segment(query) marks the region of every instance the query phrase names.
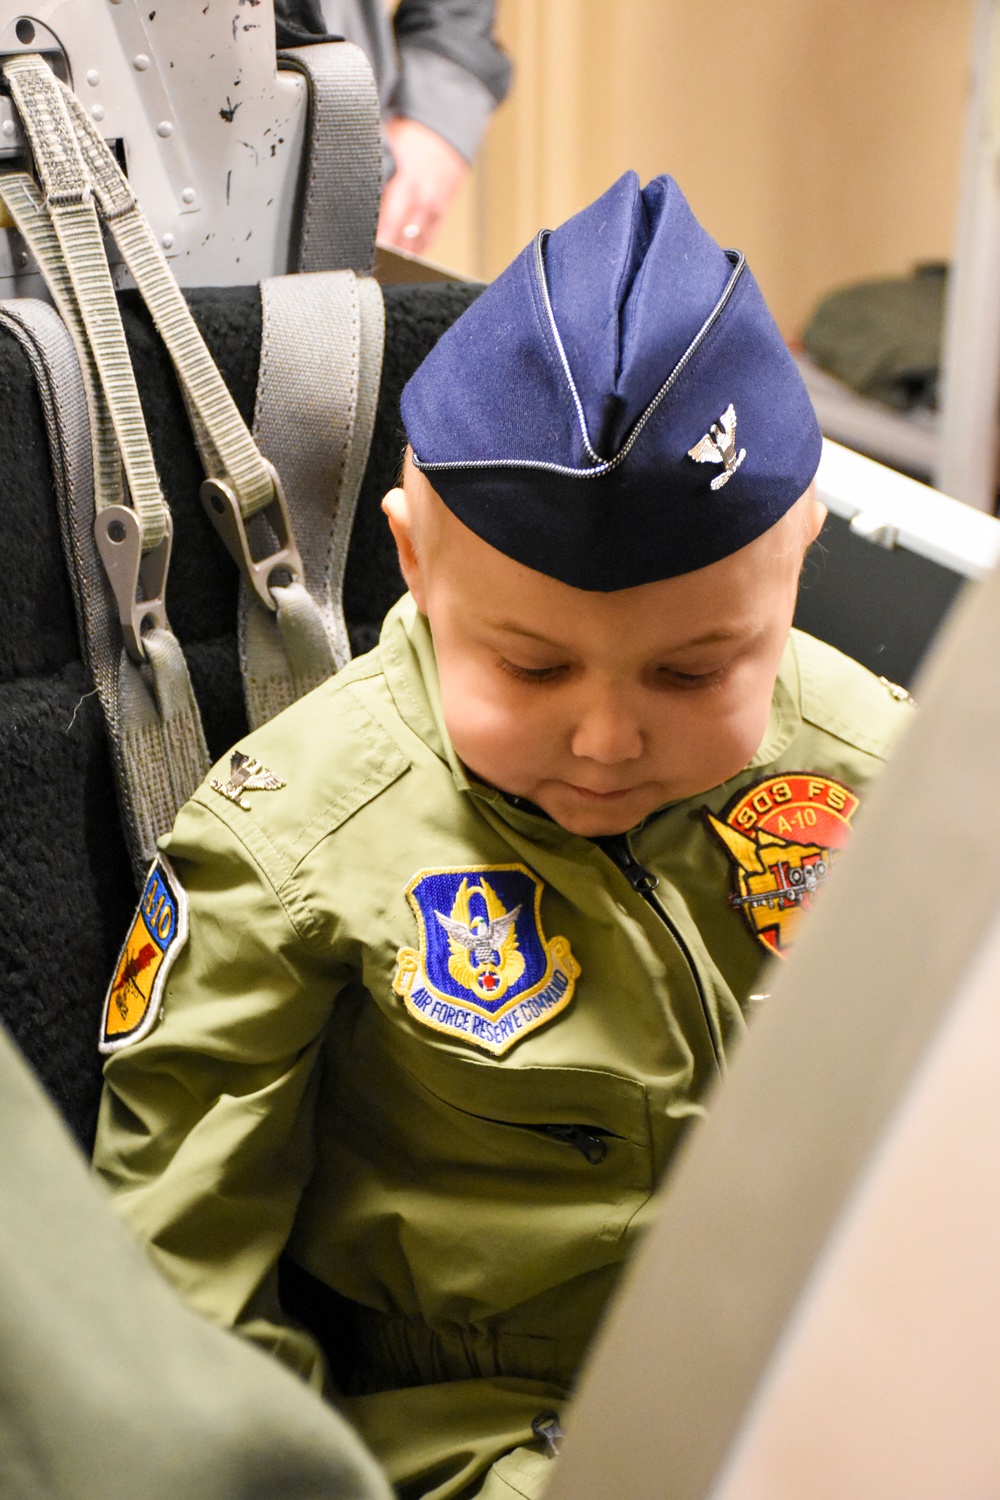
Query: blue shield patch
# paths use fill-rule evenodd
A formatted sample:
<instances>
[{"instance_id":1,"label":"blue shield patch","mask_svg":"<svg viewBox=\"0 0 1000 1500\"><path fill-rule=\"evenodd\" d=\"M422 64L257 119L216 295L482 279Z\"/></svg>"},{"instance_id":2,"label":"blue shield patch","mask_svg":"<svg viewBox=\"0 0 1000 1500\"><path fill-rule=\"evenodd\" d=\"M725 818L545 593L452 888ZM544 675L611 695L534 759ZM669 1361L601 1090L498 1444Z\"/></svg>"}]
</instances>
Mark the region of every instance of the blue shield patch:
<instances>
[{"instance_id":1,"label":"blue shield patch","mask_svg":"<svg viewBox=\"0 0 1000 1500\"><path fill-rule=\"evenodd\" d=\"M544 939L540 912L543 883L524 865L422 870L410 881L405 894L418 922L420 949L400 949L393 986L414 1018L435 1029L469 1040L497 1056L567 1006L580 971L565 938Z\"/></svg>"}]
</instances>

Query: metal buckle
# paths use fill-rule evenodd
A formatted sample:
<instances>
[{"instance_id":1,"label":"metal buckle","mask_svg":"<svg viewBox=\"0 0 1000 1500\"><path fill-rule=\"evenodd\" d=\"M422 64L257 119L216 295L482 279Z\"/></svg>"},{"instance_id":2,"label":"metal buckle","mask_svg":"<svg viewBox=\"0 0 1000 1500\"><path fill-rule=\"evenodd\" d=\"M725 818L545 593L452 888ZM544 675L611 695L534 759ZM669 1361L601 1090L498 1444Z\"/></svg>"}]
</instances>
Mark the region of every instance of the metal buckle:
<instances>
[{"instance_id":1,"label":"metal buckle","mask_svg":"<svg viewBox=\"0 0 1000 1500\"><path fill-rule=\"evenodd\" d=\"M284 493L275 467L265 460L273 485L273 499L247 523L244 519L236 495L225 479L207 477L200 487L201 499L209 518L258 599L272 614L278 608L270 590L275 573L287 572L294 581L304 583L304 568L294 537ZM269 547L276 538L277 546L260 557L254 558L250 530L254 533L254 539Z\"/></svg>"},{"instance_id":2,"label":"metal buckle","mask_svg":"<svg viewBox=\"0 0 1000 1500\"><path fill-rule=\"evenodd\" d=\"M157 627L169 629L164 600L172 543L172 520L168 513L165 519L165 535L156 546L143 553L141 521L135 511L123 504L104 507L97 515L94 527L95 540L115 598L127 653L135 662L146 660L146 652L142 642L142 629Z\"/></svg>"}]
</instances>

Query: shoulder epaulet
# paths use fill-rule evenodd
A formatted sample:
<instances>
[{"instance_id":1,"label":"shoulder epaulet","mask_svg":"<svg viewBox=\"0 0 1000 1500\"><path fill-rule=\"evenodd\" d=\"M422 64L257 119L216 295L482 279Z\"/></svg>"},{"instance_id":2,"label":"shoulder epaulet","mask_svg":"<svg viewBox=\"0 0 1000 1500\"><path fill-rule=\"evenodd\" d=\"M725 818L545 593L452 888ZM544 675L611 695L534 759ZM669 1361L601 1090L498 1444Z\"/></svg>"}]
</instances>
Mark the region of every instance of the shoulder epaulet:
<instances>
[{"instance_id":1,"label":"shoulder epaulet","mask_svg":"<svg viewBox=\"0 0 1000 1500\"><path fill-rule=\"evenodd\" d=\"M381 793L408 769L411 761L383 721L365 705L365 689L371 685L353 679L329 681L241 740L214 770L194 798L226 821L244 841L261 834L284 858L294 860Z\"/></svg>"},{"instance_id":2,"label":"shoulder epaulet","mask_svg":"<svg viewBox=\"0 0 1000 1500\"><path fill-rule=\"evenodd\" d=\"M800 707L803 720L861 750L884 759L889 755L905 726L913 701L906 690L876 675L831 645L796 630L793 635L800 680Z\"/></svg>"}]
</instances>

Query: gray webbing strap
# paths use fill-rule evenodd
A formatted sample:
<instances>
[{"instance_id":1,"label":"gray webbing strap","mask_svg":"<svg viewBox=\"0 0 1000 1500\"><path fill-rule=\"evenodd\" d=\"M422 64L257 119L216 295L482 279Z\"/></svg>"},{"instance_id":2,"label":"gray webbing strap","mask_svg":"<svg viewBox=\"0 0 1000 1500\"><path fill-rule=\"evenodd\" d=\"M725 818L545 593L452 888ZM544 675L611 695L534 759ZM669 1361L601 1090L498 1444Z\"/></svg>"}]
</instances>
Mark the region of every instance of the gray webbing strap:
<instances>
[{"instance_id":1,"label":"gray webbing strap","mask_svg":"<svg viewBox=\"0 0 1000 1500\"><path fill-rule=\"evenodd\" d=\"M71 340L79 351L74 390L83 392L84 428L49 417L50 440L71 450L88 435L92 447L86 505L80 505L80 485L64 486L60 498L64 537L85 650L103 706L116 768L126 836L138 877L153 855L157 838L169 829L178 810L207 773L209 759L187 666L167 621L164 598L172 535L170 516L162 496L103 245L87 164L78 144L64 89L40 57L27 55L6 60L4 71L31 142L37 170L46 193L44 203L23 174L14 174L3 194L34 251L56 304L67 320L58 337ZM38 344L56 338L50 318L30 325L12 315L27 341ZM39 377L40 386L58 410L61 389ZM121 504L121 464L126 472L132 506ZM37 351L33 358L36 370L47 362ZM115 613L127 648L121 652ZM55 474L68 472L63 463L54 465Z\"/></svg>"},{"instance_id":2,"label":"gray webbing strap","mask_svg":"<svg viewBox=\"0 0 1000 1500\"><path fill-rule=\"evenodd\" d=\"M84 383L92 430L93 458L100 464L94 473L95 506L99 511L108 505L121 505L125 499L122 467L100 378L59 243L39 190L31 177L22 172L0 173L0 196L40 267L52 298L74 341Z\"/></svg>"},{"instance_id":3,"label":"gray webbing strap","mask_svg":"<svg viewBox=\"0 0 1000 1500\"><path fill-rule=\"evenodd\" d=\"M384 338L384 306L379 285L348 270L267 279L261 285L263 324L254 431L263 451L282 474L287 504L303 563L306 583L275 587L276 616L263 609L245 583L241 589L240 642L250 724L260 724L344 665L351 655L341 601L344 570L359 489L367 461L379 389ZM311 626L302 609L309 599L318 610L323 629L308 655L299 649Z\"/></svg>"},{"instance_id":4,"label":"gray webbing strap","mask_svg":"<svg viewBox=\"0 0 1000 1500\"><path fill-rule=\"evenodd\" d=\"M278 66L304 73L309 87L309 131L294 268L303 272L348 269L365 276L373 269L381 189L381 138L377 92L370 67L361 50L349 42L332 42L279 52Z\"/></svg>"},{"instance_id":5,"label":"gray webbing strap","mask_svg":"<svg viewBox=\"0 0 1000 1500\"><path fill-rule=\"evenodd\" d=\"M31 54L5 59L3 70L32 147L36 168L46 195L45 204L63 256L107 402L128 479L131 501L141 519L144 550L157 546L166 534L167 514L147 434L85 164L61 90L48 65L39 57Z\"/></svg>"},{"instance_id":6,"label":"gray webbing strap","mask_svg":"<svg viewBox=\"0 0 1000 1500\"><path fill-rule=\"evenodd\" d=\"M241 643L249 721L256 725L328 677L350 655L340 600L347 543L371 436L381 369L385 317L378 287L344 270L325 286L286 287L265 298L264 371L257 406L258 423L293 478L294 504L288 507L279 478L248 434L126 179L88 115L41 58L27 55L4 64L48 194L42 204L25 184L18 199L22 223L80 351L98 475L97 545L112 584L130 653L155 684L166 776L149 778L148 795L188 784L195 767L205 769L204 739L182 652L169 631L162 599L170 552L170 519L159 488L101 240L94 200L120 247L175 365L207 474L202 500L242 571ZM311 126L299 264L369 267L373 260L379 196L380 153L377 102L368 64L357 48L335 43L287 59L309 76ZM116 706L128 717L119 739L122 756L140 755L154 727L132 682L122 682ZM107 503L118 457L109 440L113 424L138 518L125 506ZM308 559L301 557L294 536L300 526L308 538ZM183 741L181 724L196 728L194 740ZM304 368L303 351L313 351L312 368ZM290 430L289 409L304 419ZM127 800L140 802L138 782ZM146 825L136 818L141 843Z\"/></svg>"},{"instance_id":7,"label":"gray webbing strap","mask_svg":"<svg viewBox=\"0 0 1000 1500\"><path fill-rule=\"evenodd\" d=\"M126 177L86 111L68 89L53 79L54 86L62 92L89 180L103 219L111 230L175 366L191 418L202 461L209 476L224 478L232 487L244 519L249 519L272 503L275 478L262 459L209 352L153 232L134 197Z\"/></svg>"},{"instance_id":8,"label":"gray webbing strap","mask_svg":"<svg viewBox=\"0 0 1000 1500\"><path fill-rule=\"evenodd\" d=\"M367 453L379 376L383 333L381 296L372 283L362 296L352 284L332 309L318 292L287 290L281 303L287 310L270 340L278 406L268 451L283 476L286 464L293 478L294 502L250 435L208 351L151 230L111 152L74 96L62 89L101 212L112 231L172 359L181 384L208 479L202 491L209 513L241 566L243 577L241 622L246 700L251 724L257 725L327 678L349 655L340 607L340 576L335 565L346 547L331 521L341 515L349 532L357 490ZM359 362L366 373L374 358L376 368L363 384L372 401L361 403L360 471L354 459ZM289 441L288 412L300 408L304 422L303 441ZM344 345L340 367L330 371L330 353ZM310 540L311 564L301 552L303 529ZM350 80L359 70L353 54L345 71ZM358 308L377 308L377 325ZM304 314L295 320L290 312L301 300ZM344 68L328 69L338 83ZM282 325L291 337L282 344Z\"/></svg>"},{"instance_id":9,"label":"gray webbing strap","mask_svg":"<svg viewBox=\"0 0 1000 1500\"><path fill-rule=\"evenodd\" d=\"M54 308L31 298L0 303L0 323L18 339L32 364L41 398L49 440L62 536L84 651L104 711L116 773L125 834L137 881L141 881L155 852L157 838L169 831L177 812L208 773L209 759L183 653L170 630L158 625L143 634L148 664L137 665L122 647L115 602L95 541L91 430L84 379L72 336ZM134 516L130 509L119 507L121 518Z\"/></svg>"}]
</instances>

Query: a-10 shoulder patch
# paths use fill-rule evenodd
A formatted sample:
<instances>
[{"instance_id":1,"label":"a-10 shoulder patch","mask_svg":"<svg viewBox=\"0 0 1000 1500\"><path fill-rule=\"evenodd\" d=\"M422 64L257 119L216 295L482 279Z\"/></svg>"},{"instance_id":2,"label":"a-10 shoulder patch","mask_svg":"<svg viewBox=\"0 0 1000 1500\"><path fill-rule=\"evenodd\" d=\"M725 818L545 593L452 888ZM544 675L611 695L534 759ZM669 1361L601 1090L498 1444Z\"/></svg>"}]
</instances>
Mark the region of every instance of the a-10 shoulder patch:
<instances>
[{"instance_id":1,"label":"a-10 shoulder patch","mask_svg":"<svg viewBox=\"0 0 1000 1500\"><path fill-rule=\"evenodd\" d=\"M835 857L850 838L851 820L860 802L855 793L838 781L814 772L790 771L758 781L736 796L718 818L706 807L706 821L728 854L734 872L734 888L729 898L730 906L742 914L752 934L770 953L784 958L794 941L801 916L831 872Z\"/></svg>"},{"instance_id":2,"label":"a-10 shoulder patch","mask_svg":"<svg viewBox=\"0 0 1000 1500\"><path fill-rule=\"evenodd\" d=\"M105 1000L99 1044L100 1053L110 1054L136 1042L150 1031L158 1018L162 993L169 969L186 940L188 928L187 897L165 857L160 854L150 868L140 901L120 954Z\"/></svg>"}]
</instances>

